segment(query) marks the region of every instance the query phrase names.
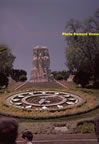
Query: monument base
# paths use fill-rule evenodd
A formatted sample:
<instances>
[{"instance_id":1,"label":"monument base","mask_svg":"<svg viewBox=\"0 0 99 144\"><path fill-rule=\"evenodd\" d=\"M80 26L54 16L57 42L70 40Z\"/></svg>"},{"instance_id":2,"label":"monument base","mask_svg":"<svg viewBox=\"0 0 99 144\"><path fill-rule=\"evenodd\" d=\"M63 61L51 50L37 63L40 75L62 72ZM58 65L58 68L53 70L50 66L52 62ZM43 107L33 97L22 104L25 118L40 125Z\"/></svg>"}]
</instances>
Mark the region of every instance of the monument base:
<instances>
[{"instance_id":1,"label":"monument base","mask_svg":"<svg viewBox=\"0 0 99 144\"><path fill-rule=\"evenodd\" d=\"M44 82L48 82L53 81L53 76L51 74L51 70L47 70L47 72L43 72L45 71L41 68L38 70L37 68L33 68L31 72L30 79L30 83L35 83Z\"/></svg>"},{"instance_id":2,"label":"monument base","mask_svg":"<svg viewBox=\"0 0 99 144\"><path fill-rule=\"evenodd\" d=\"M35 83L44 82L49 82L48 79L37 79L37 77L34 81L32 78L29 82L31 83Z\"/></svg>"}]
</instances>

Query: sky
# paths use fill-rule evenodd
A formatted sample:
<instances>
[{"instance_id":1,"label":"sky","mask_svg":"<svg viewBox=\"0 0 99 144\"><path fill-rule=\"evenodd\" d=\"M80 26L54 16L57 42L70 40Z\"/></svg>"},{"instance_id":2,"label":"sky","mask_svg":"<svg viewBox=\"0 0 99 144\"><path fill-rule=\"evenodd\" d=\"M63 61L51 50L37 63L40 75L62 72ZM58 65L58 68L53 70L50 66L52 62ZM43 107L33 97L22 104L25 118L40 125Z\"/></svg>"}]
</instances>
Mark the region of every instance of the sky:
<instances>
[{"instance_id":1,"label":"sky","mask_svg":"<svg viewBox=\"0 0 99 144\"><path fill-rule=\"evenodd\" d=\"M50 67L52 71L66 70L67 69L65 64L66 60L65 55L65 50L67 46L65 39L64 41L64 36L61 35L62 32L66 32L65 28L66 24L71 18L76 19L83 21L85 19L89 16L93 16L94 13L97 8L99 8L99 0L0 0L0 44L6 44L10 48L12 52L16 57L14 64L14 68L17 69L23 69L27 71L28 75L28 79L30 78L30 74L32 67L33 52L33 48L37 45L41 45L48 46L48 48L50 56Z\"/></svg>"}]
</instances>

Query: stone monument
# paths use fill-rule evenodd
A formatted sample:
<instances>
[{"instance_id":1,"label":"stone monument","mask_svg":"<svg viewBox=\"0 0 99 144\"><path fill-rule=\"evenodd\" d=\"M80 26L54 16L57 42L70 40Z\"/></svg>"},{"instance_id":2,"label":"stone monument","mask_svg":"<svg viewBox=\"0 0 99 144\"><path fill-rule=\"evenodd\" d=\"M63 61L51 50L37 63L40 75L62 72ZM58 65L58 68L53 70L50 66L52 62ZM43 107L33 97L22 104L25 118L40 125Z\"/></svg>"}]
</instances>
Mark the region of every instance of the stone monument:
<instances>
[{"instance_id":1,"label":"stone monument","mask_svg":"<svg viewBox=\"0 0 99 144\"><path fill-rule=\"evenodd\" d=\"M33 48L33 65L30 77L30 81L31 83L44 82L52 81L53 78L52 77L50 68L49 70L50 66L50 58L48 50L48 47L44 46L37 46Z\"/></svg>"}]
</instances>

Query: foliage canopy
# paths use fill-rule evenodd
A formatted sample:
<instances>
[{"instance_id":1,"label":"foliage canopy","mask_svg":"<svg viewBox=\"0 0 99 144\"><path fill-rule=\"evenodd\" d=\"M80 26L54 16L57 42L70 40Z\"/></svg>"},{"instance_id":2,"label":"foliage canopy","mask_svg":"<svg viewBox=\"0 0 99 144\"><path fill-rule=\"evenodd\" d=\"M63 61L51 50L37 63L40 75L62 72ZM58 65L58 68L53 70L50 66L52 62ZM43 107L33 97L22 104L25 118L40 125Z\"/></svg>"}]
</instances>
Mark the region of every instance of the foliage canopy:
<instances>
[{"instance_id":1,"label":"foliage canopy","mask_svg":"<svg viewBox=\"0 0 99 144\"><path fill-rule=\"evenodd\" d=\"M65 40L67 41L68 47L67 49L66 47L66 64L71 72L73 72L79 76L78 73L81 72L85 74L85 75L89 74L91 79L94 81L94 84L97 83L97 79L99 79L99 44L99 36L93 36L87 35L89 36L78 36L72 35L74 36L66 36ZM74 33L74 32L79 33L99 33L99 8L94 14L94 16L92 17L88 17L83 23L77 20L72 19L68 21L67 25L66 26L67 31ZM84 79L88 81L89 81L89 77L88 79Z\"/></svg>"}]
</instances>

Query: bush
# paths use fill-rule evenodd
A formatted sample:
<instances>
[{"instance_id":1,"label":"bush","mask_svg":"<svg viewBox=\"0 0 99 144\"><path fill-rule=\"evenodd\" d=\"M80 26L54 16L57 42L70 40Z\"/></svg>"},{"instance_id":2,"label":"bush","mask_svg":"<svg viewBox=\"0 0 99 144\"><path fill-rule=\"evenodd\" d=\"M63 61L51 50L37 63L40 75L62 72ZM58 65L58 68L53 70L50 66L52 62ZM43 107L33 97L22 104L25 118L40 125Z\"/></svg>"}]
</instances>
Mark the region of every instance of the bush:
<instances>
[{"instance_id":1,"label":"bush","mask_svg":"<svg viewBox=\"0 0 99 144\"><path fill-rule=\"evenodd\" d=\"M27 75L26 71L17 69L12 69L11 74L12 80L13 78L16 82L20 81L24 81L27 80Z\"/></svg>"},{"instance_id":2,"label":"bush","mask_svg":"<svg viewBox=\"0 0 99 144\"><path fill-rule=\"evenodd\" d=\"M27 80L27 77L25 75L21 75L19 78L19 81L23 82Z\"/></svg>"},{"instance_id":3,"label":"bush","mask_svg":"<svg viewBox=\"0 0 99 144\"><path fill-rule=\"evenodd\" d=\"M1 89L4 85L7 89L8 83L8 78L4 73L0 72L0 87Z\"/></svg>"},{"instance_id":4,"label":"bush","mask_svg":"<svg viewBox=\"0 0 99 144\"><path fill-rule=\"evenodd\" d=\"M54 79L58 80L67 80L68 76L69 78L70 72L68 71L62 70L64 71L54 71L52 72ZM58 78L59 78L60 79L58 79Z\"/></svg>"},{"instance_id":5,"label":"bush","mask_svg":"<svg viewBox=\"0 0 99 144\"><path fill-rule=\"evenodd\" d=\"M94 124L90 122L91 123L86 122L85 123L78 125L76 130L78 131L76 132L85 133L94 133Z\"/></svg>"},{"instance_id":6,"label":"bush","mask_svg":"<svg viewBox=\"0 0 99 144\"><path fill-rule=\"evenodd\" d=\"M63 80L63 76L60 74L59 73L56 77L56 80Z\"/></svg>"},{"instance_id":7,"label":"bush","mask_svg":"<svg viewBox=\"0 0 99 144\"><path fill-rule=\"evenodd\" d=\"M77 84L81 84L81 85L83 88L86 87L87 84L88 86L90 78L90 74L85 72L80 71L76 73L73 79L73 81Z\"/></svg>"}]
</instances>

